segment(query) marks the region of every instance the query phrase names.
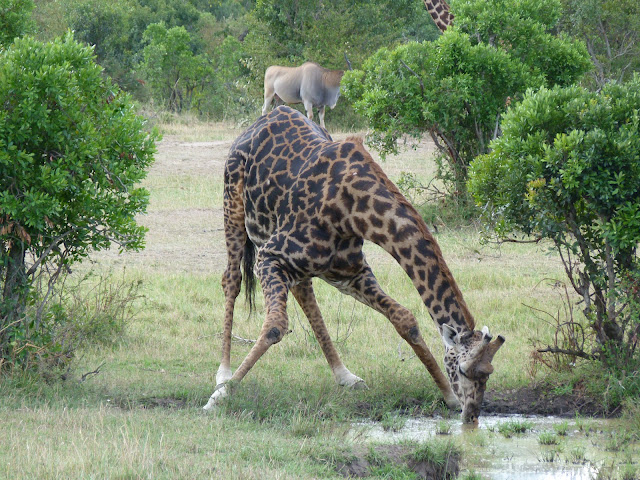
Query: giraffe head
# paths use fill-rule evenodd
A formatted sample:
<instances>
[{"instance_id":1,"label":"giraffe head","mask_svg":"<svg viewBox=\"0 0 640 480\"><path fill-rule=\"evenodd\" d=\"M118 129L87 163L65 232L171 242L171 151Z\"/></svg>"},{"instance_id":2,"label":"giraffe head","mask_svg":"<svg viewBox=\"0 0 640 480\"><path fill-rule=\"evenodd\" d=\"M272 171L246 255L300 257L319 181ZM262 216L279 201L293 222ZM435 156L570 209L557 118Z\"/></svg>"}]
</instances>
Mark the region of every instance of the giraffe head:
<instances>
[{"instance_id":1,"label":"giraffe head","mask_svg":"<svg viewBox=\"0 0 640 480\"><path fill-rule=\"evenodd\" d=\"M493 371L492 360L495 354L505 341L504 337L499 336L493 342L487 326L480 331L472 331L468 329L459 332L446 324L442 324L442 332L446 350L444 359L446 369L452 388L462 407L462 418L464 423L477 423L481 405L483 400L487 380Z\"/></svg>"}]
</instances>

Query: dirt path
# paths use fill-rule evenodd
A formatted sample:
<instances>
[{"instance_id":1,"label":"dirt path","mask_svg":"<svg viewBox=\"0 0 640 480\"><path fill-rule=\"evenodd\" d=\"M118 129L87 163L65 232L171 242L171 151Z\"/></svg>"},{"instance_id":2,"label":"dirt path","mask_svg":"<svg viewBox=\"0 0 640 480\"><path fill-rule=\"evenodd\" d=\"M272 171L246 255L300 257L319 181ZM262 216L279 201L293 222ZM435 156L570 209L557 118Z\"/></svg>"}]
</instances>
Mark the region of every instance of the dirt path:
<instances>
[{"instance_id":1,"label":"dirt path","mask_svg":"<svg viewBox=\"0 0 640 480\"><path fill-rule=\"evenodd\" d=\"M224 246L222 204L214 208L195 207L183 208L155 208L152 191L152 199L146 214L138 217L138 223L148 228L145 249L139 252L129 252L119 253L116 249L91 255L93 260L116 267L123 265L171 272L218 273L223 270L226 260L226 254ZM225 159L233 140L205 142L185 142L175 137L166 136L159 144L155 162L148 175L146 184L153 184L164 179L191 177L208 180L213 184L222 181ZM147 185L149 191L154 188Z\"/></svg>"},{"instance_id":2,"label":"dirt path","mask_svg":"<svg viewBox=\"0 0 640 480\"><path fill-rule=\"evenodd\" d=\"M95 261L117 267L122 265L149 268L157 271L208 274L220 274L226 265L226 256L223 227L222 197L204 206L189 206L184 208L179 205L158 207L154 200L154 185L176 179L196 179L214 194L220 196L225 160L236 134L225 140L186 142L175 136L166 135L159 143L154 165L149 172L145 185L152 194L148 212L138 217L138 222L149 229L146 235L146 248L139 252L127 252L119 254L117 249L93 254L91 258ZM403 169L407 169L406 159L425 158L430 156L434 148L430 141L424 140L414 149L409 149L400 156L387 158L383 164L385 171L392 179L397 177ZM370 260L381 262L394 262L386 253L374 249L367 255ZM334 140L341 140L352 134L340 133L333 136ZM376 160L381 161L373 150L369 149ZM185 189L190 187L185 185L174 188ZM427 162L417 162L426 167Z\"/></svg>"}]
</instances>

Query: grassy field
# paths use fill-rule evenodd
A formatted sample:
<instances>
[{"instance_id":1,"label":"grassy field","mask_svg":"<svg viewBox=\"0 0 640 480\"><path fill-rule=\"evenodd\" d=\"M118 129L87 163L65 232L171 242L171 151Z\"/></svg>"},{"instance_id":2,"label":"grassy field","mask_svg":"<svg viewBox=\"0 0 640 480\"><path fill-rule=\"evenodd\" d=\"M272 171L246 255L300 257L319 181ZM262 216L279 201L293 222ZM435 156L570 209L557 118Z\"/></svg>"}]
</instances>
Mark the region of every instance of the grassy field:
<instances>
[{"instance_id":1,"label":"grassy field","mask_svg":"<svg viewBox=\"0 0 640 480\"><path fill-rule=\"evenodd\" d=\"M219 278L225 265L221 209L222 167L225 153L239 130L217 125L167 125L156 163L145 182L151 193L150 210L140 221L149 228L147 249L137 254L98 253L82 268L114 273L128 282L140 282L141 287L135 315L128 323L124 338L111 346L96 346L79 353L71 379L50 381L18 376L2 381L0 397L0 478L339 478L334 467L352 454L355 441L349 434L350 422L362 418L382 419L389 413L415 414L446 413L431 378L386 319L319 281L315 282L319 304L345 364L368 383L369 390L350 391L337 387L303 315L293 300L289 303L291 333L265 355L223 405L209 415L201 411L215 385L224 302ZM440 227L437 239L477 322L506 337L507 341L494 360L495 372L489 381L488 390L503 391L522 387L534 381L530 374L532 339L551 341L554 329L537 309L554 313L562 305L552 282L565 278L558 258L544 245L504 245L499 249L481 244L479 233L473 228L449 229ZM366 253L383 288L416 314L427 342L437 358L442 357L442 343L416 291L399 267L379 247L368 245ZM426 184L434 174L427 143L382 163L391 178L398 179L402 171L412 172ZM251 317L241 300L236 310L235 334L242 339L256 339L262 320L260 313ZM232 366L237 367L251 346L240 341L232 349ZM101 365L99 372L78 380Z\"/></svg>"}]
</instances>

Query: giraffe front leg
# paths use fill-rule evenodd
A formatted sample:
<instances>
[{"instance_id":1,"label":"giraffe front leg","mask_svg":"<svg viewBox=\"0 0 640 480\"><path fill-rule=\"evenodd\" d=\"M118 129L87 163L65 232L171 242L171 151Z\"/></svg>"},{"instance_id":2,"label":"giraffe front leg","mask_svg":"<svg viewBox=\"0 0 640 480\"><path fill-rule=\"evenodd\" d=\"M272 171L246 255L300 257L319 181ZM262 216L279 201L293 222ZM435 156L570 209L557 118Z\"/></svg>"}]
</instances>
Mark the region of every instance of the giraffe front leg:
<instances>
[{"instance_id":1,"label":"giraffe front leg","mask_svg":"<svg viewBox=\"0 0 640 480\"><path fill-rule=\"evenodd\" d=\"M437 386L442 393L446 404L453 409L459 409L460 404L448 380L440 368L421 335L415 318L411 312L385 293L378 283L371 269L367 266L347 284L343 283L336 286L342 291L352 296L366 305L378 311L387 317L401 337L409 344L429 372Z\"/></svg>"},{"instance_id":2,"label":"giraffe front leg","mask_svg":"<svg viewBox=\"0 0 640 480\"><path fill-rule=\"evenodd\" d=\"M335 378L338 385L343 386L349 387L355 389L368 389L368 387L363 379L357 376L352 373L342 364L339 368L332 368L333 373Z\"/></svg>"},{"instance_id":3,"label":"giraffe front leg","mask_svg":"<svg viewBox=\"0 0 640 480\"><path fill-rule=\"evenodd\" d=\"M222 283L225 294L225 313L222 340L222 358L216 374L216 388L213 393L208 402L203 408L206 410L212 409L217 402L226 395L225 383L232 378L232 371L230 365L230 359L231 341L234 309L235 301L239 293L241 284L241 275L239 265L239 259L237 262L233 260L234 256L229 254L229 263L223 275Z\"/></svg>"},{"instance_id":4,"label":"giraffe front leg","mask_svg":"<svg viewBox=\"0 0 640 480\"><path fill-rule=\"evenodd\" d=\"M316 300L311 280L310 279L302 282L292 288L291 291L308 319L317 340L320 345L332 371L338 385L350 387L356 389L366 389L367 387L363 379L351 373L343 364L334 346L327 329Z\"/></svg>"}]
</instances>

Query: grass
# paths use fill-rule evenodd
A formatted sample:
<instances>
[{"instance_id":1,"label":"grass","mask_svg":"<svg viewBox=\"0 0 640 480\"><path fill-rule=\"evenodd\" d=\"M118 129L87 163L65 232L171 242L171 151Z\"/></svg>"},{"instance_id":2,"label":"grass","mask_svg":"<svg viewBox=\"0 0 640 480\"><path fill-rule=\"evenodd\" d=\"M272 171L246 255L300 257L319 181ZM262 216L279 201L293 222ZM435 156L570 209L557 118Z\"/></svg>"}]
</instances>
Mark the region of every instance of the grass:
<instances>
[{"instance_id":1,"label":"grass","mask_svg":"<svg viewBox=\"0 0 640 480\"><path fill-rule=\"evenodd\" d=\"M394 412L385 412L382 417L380 424L385 431L392 431L396 432L402 430L406 423L406 417L401 416Z\"/></svg>"},{"instance_id":2,"label":"grass","mask_svg":"<svg viewBox=\"0 0 640 480\"><path fill-rule=\"evenodd\" d=\"M545 446L553 445L557 445L560 443L556 434L552 432L541 432L538 437L538 441L540 445L547 445Z\"/></svg>"},{"instance_id":3,"label":"grass","mask_svg":"<svg viewBox=\"0 0 640 480\"><path fill-rule=\"evenodd\" d=\"M441 467L446 465L452 457L456 457L460 456L461 452L460 448L451 440L443 440L428 442L426 442L418 446L412 455L413 459L417 461L427 461L430 463Z\"/></svg>"},{"instance_id":4,"label":"grass","mask_svg":"<svg viewBox=\"0 0 640 480\"><path fill-rule=\"evenodd\" d=\"M559 450L555 449L545 449L540 452L539 461L545 463L551 463L556 462L559 458Z\"/></svg>"},{"instance_id":5,"label":"grass","mask_svg":"<svg viewBox=\"0 0 640 480\"><path fill-rule=\"evenodd\" d=\"M636 465L625 465L621 470L619 476L620 480L634 480L638 478L640 472Z\"/></svg>"},{"instance_id":6,"label":"grass","mask_svg":"<svg viewBox=\"0 0 640 480\"><path fill-rule=\"evenodd\" d=\"M556 434L563 437L567 436L569 428L569 424L567 420L562 422L554 425L553 427Z\"/></svg>"},{"instance_id":7,"label":"grass","mask_svg":"<svg viewBox=\"0 0 640 480\"><path fill-rule=\"evenodd\" d=\"M578 431L582 433L586 436L588 436L594 431L595 427L594 423L592 419L582 417L577 415L575 422Z\"/></svg>"},{"instance_id":8,"label":"grass","mask_svg":"<svg viewBox=\"0 0 640 480\"><path fill-rule=\"evenodd\" d=\"M587 463L586 455L586 451L585 447L581 446L574 446L567 454L566 458L566 462L572 464L579 464L581 465Z\"/></svg>"},{"instance_id":9,"label":"grass","mask_svg":"<svg viewBox=\"0 0 640 480\"><path fill-rule=\"evenodd\" d=\"M510 438L515 435L524 433L531 429L533 425L530 421L509 420L505 422L500 422L497 426L497 431L506 438Z\"/></svg>"},{"instance_id":10,"label":"grass","mask_svg":"<svg viewBox=\"0 0 640 480\"><path fill-rule=\"evenodd\" d=\"M441 435L449 435L451 432L452 426L450 421L442 420L437 423L436 428L436 434Z\"/></svg>"},{"instance_id":11,"label":"grass","mask_svg":"<svg viewBox=\"0 0 640 480\"><path fill-rule=\"evenodd\" d=\"M302 313L292 300L289 305L290 335L269 350L221 407L206 416L201 409L215 387L224 301L220 279L225 262L201 265L209 251L224 258L224 243L220 236L222 175L198 171L199 165L189 165L187 152L179 170L156 165L145 182L151 193L150 210L140 222L150 227L147 250L138 254L95 256L93 268L113 269L114 265L126 264L125 278L141 284L136 316L127 326L125 336L116 344L86 348L77 358L71 380L46 382L26 374L0 379L0 478L336 478L335 463L352 455L353 440L348 433L350 422L362 418L385 418L391 429L399 428L407 415L430 414L443 409L441 394L419 361L385 318L318 280L315 291L329 330L347 367L366 381L370 389L354 391L338 388ZM472 228L449 229L441 227L436 238L478 324L506 337L507 343L496 355L488 389L504 390L529 384L528 364L532 338L550 340L554 332L526 305L547 309L558 308L545 278L563 278L561 263L542 246L506 245L499 249L481 245L479 233ZM366 246L367 257L385 291L415 313L428 346L437 358L442 359L442 342L410 280L385 252L373 245ZM231 141L238 131L224 126L177 122L162 126L166 142ZM424 151L409 151L381 164L393 180L405 170L415 171L426 185L434 170ZM251 316L241 299L237 304L233 334L246 339L256 339L263 316ZM232 347L232 366L237 368L251 347L251 343L237 343ZM81 375L105 363L98 373L78 382ZM185 217L195 214L196 226L189 232ZM257 311L262 312L262 301L258 295ZM402 412L402 418L388 412Z\"/></svg>"}]
</instances>

